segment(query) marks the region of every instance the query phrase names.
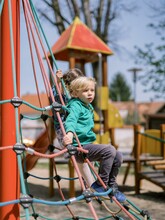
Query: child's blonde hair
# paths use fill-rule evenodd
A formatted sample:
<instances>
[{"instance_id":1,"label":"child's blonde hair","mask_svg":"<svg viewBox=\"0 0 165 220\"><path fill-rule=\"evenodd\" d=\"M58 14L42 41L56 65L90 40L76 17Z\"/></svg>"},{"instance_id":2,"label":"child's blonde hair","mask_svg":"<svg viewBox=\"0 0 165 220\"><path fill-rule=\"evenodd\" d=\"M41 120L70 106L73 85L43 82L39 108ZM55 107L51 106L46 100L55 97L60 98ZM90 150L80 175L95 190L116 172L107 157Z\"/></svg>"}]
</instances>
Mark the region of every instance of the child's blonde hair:
<instances>
[{"instance_id":1,"label":"child's blonde hair","mask_svg":"<svg viewBox=\"0 0 165 220\"><path fill-rule=\"evenodd\" d=\"M92 81L96 86L96 82L94 78L90 77L82 76L83 77L79 77L72 81L69 87L69 91L71 95L77 91L81 91L89 87L89 85Z\"/></svg>"}]
</instances>

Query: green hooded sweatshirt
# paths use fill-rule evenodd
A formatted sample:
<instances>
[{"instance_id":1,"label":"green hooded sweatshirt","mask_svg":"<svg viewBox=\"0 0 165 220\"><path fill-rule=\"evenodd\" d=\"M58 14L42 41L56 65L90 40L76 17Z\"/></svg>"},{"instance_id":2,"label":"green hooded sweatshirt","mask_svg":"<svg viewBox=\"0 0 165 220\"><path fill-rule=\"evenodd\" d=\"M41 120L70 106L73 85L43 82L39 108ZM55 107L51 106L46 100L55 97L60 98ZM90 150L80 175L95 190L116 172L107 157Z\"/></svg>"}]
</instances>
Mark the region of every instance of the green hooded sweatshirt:
<instances>
[{"instance_id":1,"label":"green hooded sweatshirt","mask_svg":"<svg viewBox=\"0 0 165 220\"><path fill-rule=\"evenodd\" d=\"M96 136L94 132L93 133L94 121L94 117L93 110L94 110L91 104L86 104L79 99L77 98L74 98L70 99L66 107L67 107L69 113L66 119L65 123L65 127L66 133L69 132L71 132L76 133L81 144L82 145L89 144L95 141L96 140ZM78 145L74 137L73 140L73 145L76 146Z\"/></svg>"}]
</instances>

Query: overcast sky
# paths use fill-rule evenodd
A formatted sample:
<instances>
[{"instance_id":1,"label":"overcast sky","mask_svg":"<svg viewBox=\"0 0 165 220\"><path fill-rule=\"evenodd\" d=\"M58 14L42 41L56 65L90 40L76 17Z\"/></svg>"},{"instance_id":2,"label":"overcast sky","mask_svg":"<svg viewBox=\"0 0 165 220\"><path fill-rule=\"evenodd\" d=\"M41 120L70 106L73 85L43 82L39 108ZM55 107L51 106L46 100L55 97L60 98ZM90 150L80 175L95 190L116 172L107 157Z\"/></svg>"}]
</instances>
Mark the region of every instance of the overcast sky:
<instances>
[{"instance_id":1,"label":"overcast sky","mask_svg":"<svg viewBox=\"0 0 165 220\"><path fill-rule=\"evenodd\" d=\"M139 7L137 11L132 14L124 13L120 22L121 27L123 27L124 32L124 36L118 40L119 45L125 48L129 51L129 55L125 54L120 55L116 53L112 56L108 56L108 79L110 83L117 72L123 73L127 81L131 88L133 93L134 89L133 80L133 75L127 70L133 67L137 67L134 62L130 55L134 53L134 46L137 45L142 48L146 43L151 42L155 42L159 43L155 35L154 31L150 30L146 25L150 22L149 17L150 13L148 8L144 2L155 2L155 0L138 0L137 3ZM34 83L33 74L30 68L31 64L28 46L24 21L24 19L21 19L21 46L22 50L21 55L21 94L32 93L36 92ZM55 29L49 24L45 22L42 22L43 27L50 46L51 46L57 41L58 37L55 32ZM136 86L136 94L137 102L146 101L150 101L150 98L154 98L152 93L147 94L143 92L143 88L139 82L138 82ZM68 68L68 63L57 61L57 66L65 72ZM44 87L41 76L39 79L39 85L42 91L44 91ZM144 68L139 66L138 66L138 68Z\"/></svg>"}]
</instances>

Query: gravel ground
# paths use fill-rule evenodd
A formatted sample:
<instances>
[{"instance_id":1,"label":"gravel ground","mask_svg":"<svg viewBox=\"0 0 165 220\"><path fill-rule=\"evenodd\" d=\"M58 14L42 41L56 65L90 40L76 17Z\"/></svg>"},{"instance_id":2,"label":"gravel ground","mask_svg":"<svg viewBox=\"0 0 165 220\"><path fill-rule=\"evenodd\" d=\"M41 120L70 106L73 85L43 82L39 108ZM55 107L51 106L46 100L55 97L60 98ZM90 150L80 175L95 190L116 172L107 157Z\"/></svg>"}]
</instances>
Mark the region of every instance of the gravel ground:
<instances>
[{"instance_id":1,"label":"gravel ground","mask_svg":"<svg viewBox=\"0 0 165 220\"><path fill-rule=\"evenodd\" d=\"M73 216L77 216L82 217L90 219L94 219L93 215L92 215L90 210L91 206L94 207L96 213L99 219L106 219L116 219L108 216L113 216L109 213L109 209L114 212L120 211L118 216L122 217L123 220L132 219L123 212L119 210L121 209L113 202L113 203L108 200L105 201L105 204L107 204L108 210L103 206L100 205L94 200L88 204L85 202L75 202L69 205L69 211L66 206L54 206L37 203L33 204L35 212L39 214L38 220L43 219L55 220L74 219ZM122 186L123 173L118 176L118 183L121 191L124 192L128 200L135 204L140 210L147 210L150 215L152 220L165 220L165 193L162 189L147 181L142 181L142 189L140 195L135 195L134 190L134 180L133 175L129 175L126 184L126 186ZM61 200L57 187L57 183L55 181L54 192L54 196L50 198L49 193L50 189L49 186L49 182L46 180L42 180L29 177L28 179L29 185L28 183L30 193L36 198L48 201L57 201ZM38 166L29 172L37 176L46 177L50 176L47 168L39 168ZM60 181L62 190L65 196L65 199L69 199L69 194L68 187L69 183L65 180ZM67 166L63 165L63 167L58 166L58 174L63 176L68 177L68 173ZM77 179L75 183L76 196L80 195L81 193L79 182ZM21 207L21 213L24 214L24 211ZM139 216L139 218L134 219L146 219ZM30 219L34 219L34 217L30 217ZM20 219L25 219L24 217ZM80 218L78 219L84 219Z\"/></svg>"}]
</instances>

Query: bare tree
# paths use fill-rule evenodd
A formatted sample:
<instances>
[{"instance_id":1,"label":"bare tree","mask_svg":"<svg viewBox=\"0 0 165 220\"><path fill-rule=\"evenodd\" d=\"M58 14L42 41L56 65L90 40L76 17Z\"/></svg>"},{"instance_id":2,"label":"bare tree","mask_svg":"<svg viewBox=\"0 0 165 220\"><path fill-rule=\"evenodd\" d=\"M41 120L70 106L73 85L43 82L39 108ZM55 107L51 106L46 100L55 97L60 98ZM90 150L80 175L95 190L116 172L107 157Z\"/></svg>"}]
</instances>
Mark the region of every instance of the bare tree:
<instances>
[{"instance_id":1,"label":"bare tree","mask_svg":"<svg viewBox=\"0 0 165 220\"><path fill-rule=\"evenodd\" d=\"M137 8L136 5L136 0L126 0L128 1L122 0L62 0L64 1L56 0L42 0L42 7L39 5L36 6L41 16L47 21L56 27L58 34L61 35L64 30L72 23L73 19L77 16L98 36L115 52L120 51L117 42L119 36L122 36L122 30L123 30L121 26L119 27L117 22L121 17L123 11L127 11L129 13L133 11ZM96 62L92 64L94 76L97 81L98 73L98 63ZM43 11L43 5L45 6Z\"/></svg>"},{"instance_id":2,"label":"bare tree","mask_svg":"<svg viewBox=\"0 0 165 220\"><path fill-rule=\"evenodd\" d=\"M62 1L56 0L42 0L42 7L37 5L38 10L41 16L45 18L48 22L55 26L59 34L59 35L72 23L73 19L77 16L94 32L107 44L114 50L117 50L117 40L120 35L121 37L122 27L118 27L116 21L121 18L122 11L132 12L135 8L136 10L136 5L135 0L130 0L128 1L122 0L67 0ZM44 4L44 10L42 9Z\"/></svg>"}]
</instances>

